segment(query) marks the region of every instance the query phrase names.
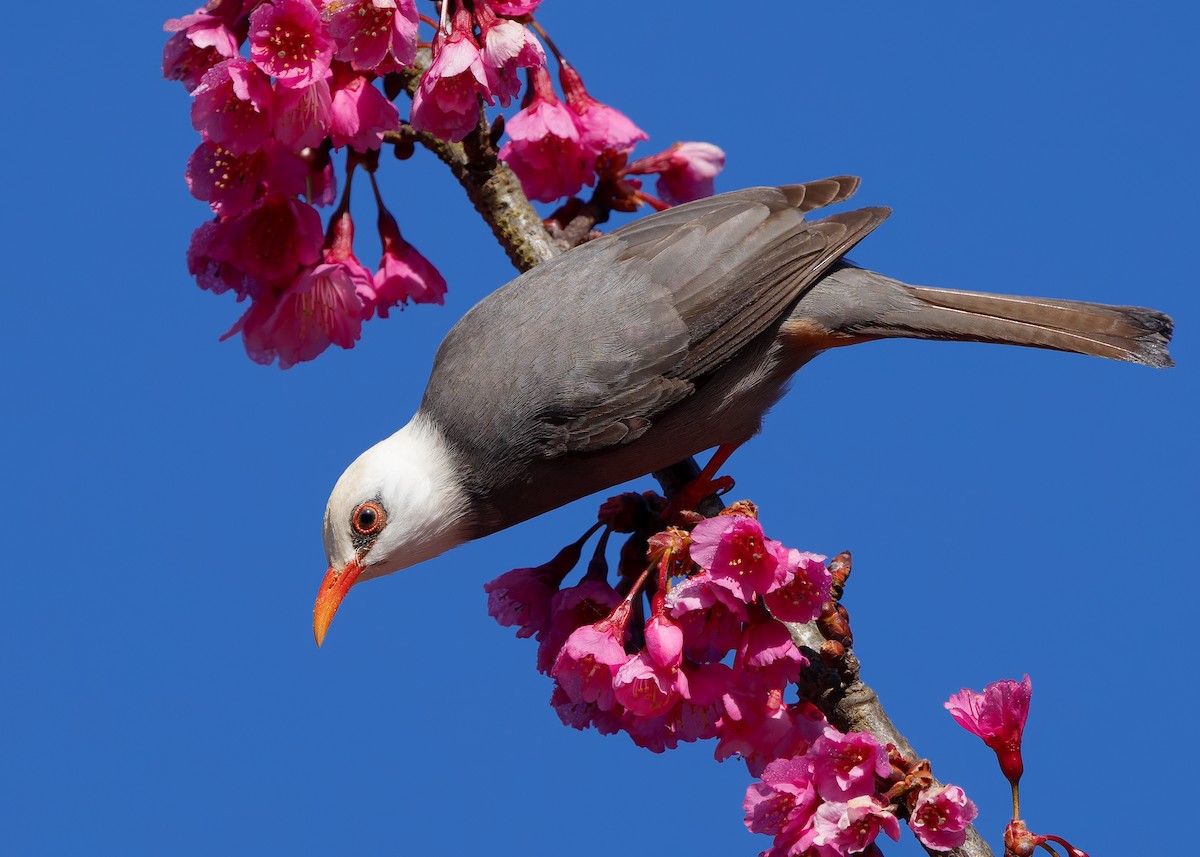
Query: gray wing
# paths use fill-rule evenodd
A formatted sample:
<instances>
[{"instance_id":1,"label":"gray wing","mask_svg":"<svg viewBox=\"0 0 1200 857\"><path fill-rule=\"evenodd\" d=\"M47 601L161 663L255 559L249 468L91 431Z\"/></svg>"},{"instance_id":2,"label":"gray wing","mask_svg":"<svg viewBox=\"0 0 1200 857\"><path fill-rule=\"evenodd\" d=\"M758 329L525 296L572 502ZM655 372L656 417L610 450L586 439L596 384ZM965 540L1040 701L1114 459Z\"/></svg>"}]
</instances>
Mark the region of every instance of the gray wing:
<instances>
[{"instance_id":1,"label":"gray wing","mask_svg":"<svg viewBox=\"0 0 1200 857\"><path fill-rule=\"evenodd\" d=\"M887 217L888 209L868 208L806 223L803 212L847 198L857 186L857 179L837 178L802 185L751 189L704 199L647 217L541 265L484 299L454 327L440 349L421 410L437 419L456 443L497 459L499 468L507 461L593 451L635 439L647 430L656 416L691 393L708 374L785 316L789 307L843 254Z\"/></svg>"}]
</instances>

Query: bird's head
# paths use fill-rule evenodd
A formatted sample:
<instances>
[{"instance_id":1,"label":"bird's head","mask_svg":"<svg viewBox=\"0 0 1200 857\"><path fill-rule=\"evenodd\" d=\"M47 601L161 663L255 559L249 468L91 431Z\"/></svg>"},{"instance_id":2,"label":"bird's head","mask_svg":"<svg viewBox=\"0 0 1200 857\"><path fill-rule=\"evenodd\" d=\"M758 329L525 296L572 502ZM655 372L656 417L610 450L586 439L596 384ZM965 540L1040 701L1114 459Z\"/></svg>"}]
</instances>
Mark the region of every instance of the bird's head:
<instances>
[{"instance_id":1,"label":"bird's head","mask_svg":"<svg viewBox=\"0 0 1200 857\"><path fill-rule=\"evenodd\" d=\"M324 522L324 542L329 568L317 596L314 612L314 635L319 646L343 598L355 583L395 572L436 556L469 538L467 497L456 474L453 458L438 429L418 414L406 427L362 453L338 479L327 504Z\"/></svg>"}]
</instances>

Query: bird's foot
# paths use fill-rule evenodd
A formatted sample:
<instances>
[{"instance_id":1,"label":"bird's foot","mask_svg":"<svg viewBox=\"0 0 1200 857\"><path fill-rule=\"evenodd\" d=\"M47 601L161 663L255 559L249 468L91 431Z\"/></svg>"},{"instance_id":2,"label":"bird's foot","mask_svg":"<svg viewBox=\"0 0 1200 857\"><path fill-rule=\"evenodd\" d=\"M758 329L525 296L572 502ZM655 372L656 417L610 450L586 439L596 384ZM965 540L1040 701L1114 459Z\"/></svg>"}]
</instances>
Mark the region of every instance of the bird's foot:
<instances>
[{"instance_id":1,"label":"bird's foot","mask_svg":"<svg viewBox=\"0 0 1200 857\"><path fill-rule=\"evenodd\" d=\"M709 496L720 496L732 489L735 483L732 477L726 475L711 478L703 474L688 483L672 501L664 514L664 519L670 524L681 512L696 511Z\"/></svg>"}]
</instances>

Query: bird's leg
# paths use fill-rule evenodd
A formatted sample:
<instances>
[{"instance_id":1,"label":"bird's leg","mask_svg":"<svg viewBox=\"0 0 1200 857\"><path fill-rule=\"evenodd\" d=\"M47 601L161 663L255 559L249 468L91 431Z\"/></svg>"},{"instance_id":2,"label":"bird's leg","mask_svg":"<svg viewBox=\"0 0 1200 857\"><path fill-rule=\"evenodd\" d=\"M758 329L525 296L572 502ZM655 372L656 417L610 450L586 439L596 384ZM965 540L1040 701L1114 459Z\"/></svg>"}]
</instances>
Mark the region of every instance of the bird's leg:
<instances>
[{"instance_id":1,"label":"bird's leg","mask_svg":"<svg viewBox=\"0 0 1200 857\"><path fill-rule=\"evenodd\" d=\"M716 477L717 473L740 444L721 444L700 473L681 490L671 502L663 518L669 522L681 511L696 509L704 499L712 495L727 491L735 484L730 476Z\"/></svg>"}]
</instances>

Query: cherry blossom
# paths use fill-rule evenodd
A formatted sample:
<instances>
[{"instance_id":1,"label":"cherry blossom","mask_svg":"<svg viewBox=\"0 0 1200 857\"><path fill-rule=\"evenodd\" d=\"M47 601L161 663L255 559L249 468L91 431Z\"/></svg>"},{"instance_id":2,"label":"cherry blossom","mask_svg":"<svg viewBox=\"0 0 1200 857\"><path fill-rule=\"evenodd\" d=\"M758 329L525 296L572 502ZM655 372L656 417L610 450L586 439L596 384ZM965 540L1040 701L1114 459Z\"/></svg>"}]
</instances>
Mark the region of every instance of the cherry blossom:
<instances>
[{"instance_id":1,"label":"cherry blossom","mask_svg":"<svg viewBox=\"0 0 1200 857\"><path fill-rule=\"evenodd\" d=\"M321 14L336 45L335 58L350 63L358 70L373 70L381 74L412 65L417 51L419 17L415 0L334 0L325 4Z\"/></svg>"},{"instance_id":2,"label":"cherry blossom","mask_svg":"<svg viewBox=\"0 0 1200 857\"><path fill-rule=\"evenodd\" d=\"M233 215L247 209L252 203L260 190L273 192L287 197L304 192L307 169L305 162L271 140L264 149L238 155L212 141L204 141L193 153L189 160L185 176L189 189L196 198L208 202L213 211L219 215Z\"/></svg>"},{"instance_id":3,"label":"cherry blossom","mask_svg":"<svg viewBox=\"0 0 1200 857\"><path fill-rule=\"evenodd\" d=\"M181 81L190 92L196 87L207 70L223 60L236 56L238 52L238 44L235 36L222 18L200 9L179 19L168 20L163 26L164 31L173 33L164 47L162 71L164 77Z\"/></svg>"},{"instance_id":4,"label":"cherry blossom","mask_svg":"<svg viewBox=\"0 0 1200 857\"><path fill-rule=\"evenodd\" d=\"M576 629L591 624L609 615L621 602L621 597L607 581L585 578L579 584L562 589L553 596L550 605L550 623L544 634L539 636L540 643L537 655L537 668L541 673L550 674L558 655L566 641Z\"/></svg>"},{"instance_id":5,"label":"cherry blossom","mask_svg":"<svg viewBox=\"0 0 1200 857\"><path fill-rule=\"evenodd\" d=\"M581 145L594 158L607 151L628 152L640 141L648 139L648 135L621 112L594 99L587 91L579 74L564 60L560 59L559 78L568 107L575 115L580 134Z\"/></svg>"},{"instance_id":6,"label":"cherry blossom","mask_svg":"<svg viewBox=\"0 0 1200 857\"><path fill-rule=\"evenodd\" d=\"M714 191L714 178L724 168L725 152L713 144L700 142L674 143L667 151L636 160L626 168L626 174L648 174L657 173L656 191L662 200L670 204L679 204L712 195Z\"/></svg>"},{"instance_id":7,"label":"cherry blossom","mask_svg":"<svg viewBox=\"0 0 1200 857\"><path fill-rule=\"evenodd\" d=\"M433 62L425 73L414 96L410 121L414 127L451 141L460 141L479 124L479 98L490 104L494 101L488 88L487 73L474 35L472 18L465 8L460 8L455 15L451 32L447 36L439 32L433 43Z\"/></svg>"},{"instance_id":8,"label":"cherry blossom","mask_svg":"<svg viewBox=\"0 0 1200 857\"><path fill-rule=\"evenodd\" d=\"M709 571L713 578L726 581L731 589L741 600L749 602L757 595L773 591L788 582L788 552L779 542L766 538L758 521L745 515L729 514L703 520L692 530L691 558L698 564Z\"/></svg>"},{"instance_id":9,"label":"cherry blossom","mask_svg":"<svg viewBox=\"0 0 1200 857\"><path fill-rule=\"evenodd\" d=\"M320 217L312 207L294 198L276 194L268 194L248 209L230 218L210 249L210 254L217 260L230 263L250 276L268 283L291 284L301 266L311 266L320 260L323 238Z\"/></svg>"},{"instance_id":10,"label":"cherry blossom","mask_svg":"<svg viewBox=\"0 0 1200 857\"><path fill-rule=\"evenodd\" d=\"M614 677L613 685L616 698L628 712L639 717L654 717L666 714L688 691L685 674L681 671L682 659L683 631L664 616L654 616L645 627L646 647L624 663Z\"/></svg>"},{"instance_id":11,"label":"cherry blossom","mask_svg":"<svg viewBox=\"0 0 1200 857\"><path fill-rule=\"evenodd\" d=\"M204 73L200 83L192 93L194 98L191 114L192 126L206 138L237 154L253 151L261 148L265 145L271 130L271 111L272 93L270 82L256 66L241 57L235 57L221 62Z\"/></svg>"},{"instance_id":12,"label":"cherry blossom","mask_svg":"<svg viewBox=\"0 0 1200 857\"><path fill-rule=\"evenodd\" d=\"M909 825L915 835L923 844L932 849L946 851L963 846L966 838L966 830L978 813L976 806L957 785L943 785L922 790L918 795L916 804L910 815Z\"/></svg>"},{"instance_id":13,"label":"cherry blossom","mask_svg":"<svg viewBox=\"0 0 1200 857\"><path fill-rule=\"evenodd\" d=\"M398 224L389 212L381 208L378 223L383 250L383 255L374 277L374 289L375 295L372 308L379 317L387 318L390 307L405 304L410 300L416 303L443 303L447 287L445 280L440 273L432 264L401 236Z\"/></svg>"},{"instance_id":14,"label":"cherry blossom","mask_svg":"<svg viewBox=\"0 0 1200 857\"><path fill-rule=\"evenodd\" d=\"M551 603L564 578L579 561L582 545L582 541L564 547L551 561L539 567L514 569L485 584L484 588L488 595L488 612L500 625L518 628L517 637L526 638L535 635L543 636L549 629L551 621Z\"/></svg>"},{"instance_id":15,"label":"cherry blossom","mask_svg":"<svg viewBox=\"0 0 1200 857\"><path fill-rule=\"evenodd\" d=\"M482 36L482 55L490 91L505 108L519 92L521 87L518 70L546 65L546 57L540 43L524 25L512 20L496 18L485 5L479 5L477 10Z\"/></svg>"},{"instance_id":16,"label":"cherry blossom","mask_svg":"<svg viewBox=\"0 0 1200 857\"><path fill-rule=\"evenodd\" d=\"M964 688L948 700L944 706L961 726L982 739L996 753L1003 773L1015 786L1024 771L1021 752L1022 734L1028 715L1031 696L1031 683L1027 674L1021 682L1002 680L987 685L982 693Z\"/></svg>"},{"instance_id":17,"label":"cherry blossom","mask_svg":"<svg viewBox=\"0 0 1200 857\"><path fill-rule=\"evenodd\" d=\"M531 87L526 105L505 126L510 139L500 148L499 157L508 163L520 180L526 195L535 200L549 202L577 193L584 185L594 183L594 156L583 144L575 116L555 95L549 73L539 66L531 71Z\"/></svg>"},{"instance_id":18,"label":"cherry blossom","mask_svg":"<svg viewBox=\"0 0 1200 857\"><path fill-rule=\"evenodd\" d=\"M329 70L334 50L334 43L322 22L316 8L310 0L271 0L257 6L250 15L249 43L251 60L266 74L275 78L281 87L304 87L324 77Z\"/></svg>"},{"instance_id":19,"label":"cherry blossom","mask_svg":"<svg viewBox=\"0 0 1200 857\"><path fill-rule=\"evenodd\" d=\"M899 839L899 822L890 807L884 805L873 795L852 798L846 802L825 802L817 808L813 823L814 833L813 843L821 857L837 857L863 851L882 831L895 841Z\"/></svg>"},{"instance_id":20,"label":"cherry blossom","mask_svg":"<svg viewBox=\"0 0 1200 857\"><path fill-rule=\"evenodd\" d=\"M828 726L823 735L814 742L809 754L813 762L813 780L818 792L824 799L834 801L845 800L875 793L875 777L886 777L891 770L887 749L868 733L856 732L844 734Z\"/></svg>"},{"instance_id":21,"label":"cherry blossom","mask_svg":"<svg viewBox=\"0 0 1200 857\"><path fill-rule=\"evenodd\" d=\"M313 359L332 344L349 349L359 337L362 323L362 309L351 270L342 263L323 263L311 268L304 269L292 284L278 298L271 314L257 330L243 329L244 338L258 350L260 362L269 355L277 356L281 368L285 369L299 362Z\"/></svg>"},{"instance_id":22,"label":"cherry blossom","mask_svg":"<svg viewBox=\"0 0 1200 857\"><path fill-rule=\"evenodd\" d=\"M296 151L320 145L329 133L333 123L332 112L332 97L328 79L322 78L313 81L306 87L283 88L276 91L274 100L272 130L273 136L280 142Z\"/></svg>"},{"instance_id":23,"label":"cherry blossom","mask_svg":"<svg viewBox=\"0 0 1200 857\"><path fill-rule=\"evenodd\" d=\"M370 81L360 75L352 78L337 88L332 97L330 137L335 148L349 146L359 152L379 149L385 132L395 129L399 124L398 110Z\"/></svg>"},{"instance_id":24,"label":"cherry blossom","mask_svg":"<svg viewBox=\"0 0 1200 857\"><path fill-rule=\"evenodd\" d=\"M764 601L774 617L782 621L804 623L814 620L821 615L824 604L829 600L832 577L824 562L825 556L789 549L787 565L793 572L789 582L765 595Z\"/></svg>"}]
</instances>

